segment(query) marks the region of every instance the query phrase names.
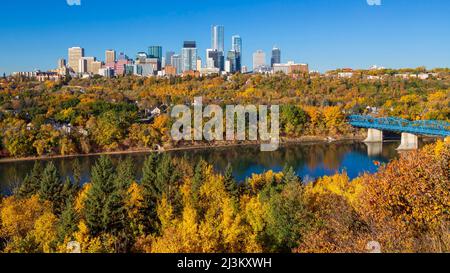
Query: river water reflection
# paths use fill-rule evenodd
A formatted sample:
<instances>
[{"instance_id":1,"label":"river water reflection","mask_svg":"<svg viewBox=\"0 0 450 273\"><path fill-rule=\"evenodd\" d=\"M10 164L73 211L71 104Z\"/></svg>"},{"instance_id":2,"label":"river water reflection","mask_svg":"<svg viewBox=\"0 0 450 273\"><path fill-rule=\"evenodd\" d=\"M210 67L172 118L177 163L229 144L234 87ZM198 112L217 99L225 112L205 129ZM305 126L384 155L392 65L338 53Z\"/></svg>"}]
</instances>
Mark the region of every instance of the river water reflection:
<instances>
[{"instance_id":1,"label":"river water reflection","mask_svg":"<svg viewBox=\"0 0 450 273\"><path fill-rule=\"evenodd\" d=\"M268 170L281 171L285 165L292 166L298 175L302 177L303 181L308 182L325 175L331 175L345 170L352 179L365 172L374 173L378 168L374 162L386 163L397 156L398 142L390 142L382 144L367 144L356 142L292 144L285 146L274 152L260 152L259 146L246 146L168 152L175 157L185 157L194 164L201 158L212 164L217 171L224 171L229 161L233 168L235 178L239 181L243 181L254 173L262 173ZM35 161L23 161L19 162L0 163L0 192L7 193L22 180L25 175L32 170ZM99 156L82 156L78 158L81 164L83 182L89 181L90 169ZM136 178L140 180L142 164L148 154L140 153L128 155L112 155L113 160L117 162L121 158L131 155L136 169ZM76 158L52 159L63 177L72 175L72 164Z\"/></svg>"}]
</instances>

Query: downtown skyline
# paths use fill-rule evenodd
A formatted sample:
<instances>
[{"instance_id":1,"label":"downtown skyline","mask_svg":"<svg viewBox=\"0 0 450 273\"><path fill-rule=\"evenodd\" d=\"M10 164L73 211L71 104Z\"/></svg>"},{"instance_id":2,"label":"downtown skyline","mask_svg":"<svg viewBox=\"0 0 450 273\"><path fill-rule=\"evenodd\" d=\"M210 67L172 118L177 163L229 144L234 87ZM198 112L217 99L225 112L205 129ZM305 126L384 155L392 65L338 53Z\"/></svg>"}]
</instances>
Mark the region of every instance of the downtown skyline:
<instances>
[{"instance_id":1,"label":"downtown skyline","mask_svg":"<svg viewBox=\"0 0 450 273\"><path fill-rule=\"evenodd\" d=\"M261 48L267 55L266 62L270 62L270 52L275 45L282 50L283 63L290 60L310 64L311 70L323 71L341 67L364 68L375 65L393 68L425 66L430 67L447 67L450 54L448 50L450 22L445 19L450 11L450 2L437 0L426 1L384 0L381 6L369 6L365 0L333 1L285 1L281 6L272 1L259 1L257 5L248 1L236 4L229 2L214 4L175 1L177 5L166 5L155 3L149 10L150 3L139 3L141 9L131 9L135 1L128 1L126 5L118 6L122 1L108 1L112 5L103 7L106 1L82 1L82 6L68 6L63 0L47 3L5 3L8 10L0 27L2 38L0 49L4 53L0 61L0 73L18 71L45 70L54 68L56 59L67 56L66 49L77 45L86 49L86 56L103 56L105 49L113 48L118 52L124 52L131 57L137 52L146 50L149 45L161 45L165 51L179 51L184 40L197 40L198 51L203 61L206 49L211 47L210 25L225 25L225 52L231 49L231 35L238 34L243 38L243 66L252 67L252 54ZM19 11L23 14L22 19L16 18ZM39 10L39 16L32 11Z\"/></svg>"}]
</instances>

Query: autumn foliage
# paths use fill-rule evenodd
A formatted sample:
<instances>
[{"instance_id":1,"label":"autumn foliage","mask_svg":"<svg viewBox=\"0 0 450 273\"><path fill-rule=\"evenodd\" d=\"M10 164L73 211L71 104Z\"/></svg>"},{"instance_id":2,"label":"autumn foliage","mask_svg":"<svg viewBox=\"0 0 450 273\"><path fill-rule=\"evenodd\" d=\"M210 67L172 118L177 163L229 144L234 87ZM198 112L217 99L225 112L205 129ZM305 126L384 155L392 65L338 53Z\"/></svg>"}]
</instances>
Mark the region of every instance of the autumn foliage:
<instances>
[{"instance_id":1,"label":"autumn foliage","mask_svg":"<svg viewBox=\"0 0 450 273\"><path fill-rule=\"evenodd\" d=\"M56 189L53 182L63 180L49 167L41 174L30 175L25 189L2 200L0 207L0 242L2 252L67 252L67 242L76 241L80 243L82 252L104 252L193 253L280 252L365 252L368 241L379 241L383 252L450 252L450 191L450 144L439 141L418 151L406 153L384 166L375 175L366 174L351 181L345 173L324 177L305 186L289 166L279 173L269 172L254 175L243 183L237 185L228 169L224 174L217 173L204 160L192 165L182 159L175 160L166 155L152 155L145 161L142 181L136 181L129 161L125 160L114 166L108 157L101 157L91 172L92 182L80 187L61 186L48 195L50 184ZM41 181L41 187L31 187L33 181Z\"/></svg>"}]
</instances>

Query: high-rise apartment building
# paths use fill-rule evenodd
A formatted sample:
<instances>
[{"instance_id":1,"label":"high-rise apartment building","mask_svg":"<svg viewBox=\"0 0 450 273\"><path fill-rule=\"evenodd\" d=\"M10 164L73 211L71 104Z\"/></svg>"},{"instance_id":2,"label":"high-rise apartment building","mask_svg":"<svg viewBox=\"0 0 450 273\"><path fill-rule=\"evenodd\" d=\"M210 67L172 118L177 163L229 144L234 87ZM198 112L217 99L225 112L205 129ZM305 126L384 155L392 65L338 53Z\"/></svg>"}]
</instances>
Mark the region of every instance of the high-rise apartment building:
<instances>
[{"instance_id":1,"label":"high-rise apartment building","mask_svg":"<svg viewBox=\"0 0 450 273\"><path fill-rule=\"evenodd\" d=\"M281 50L279 48L275 47L272 49L271 66L272 68L274 65L275 64L280 64L281 62Z\"/></svg>"},{"instance_id":2,"label":"high-rise apartment building","mask_svg":"<svg viewBox=\"0 0 450 273\"><path fill-rule=\"evenodd\" d=\"M183 72L188 71L193 71L197 70L197 53L196 42L194 41L185 41L182 50L182 70Z\"/></svg>"},{"instance_id":3,"label":"high-rise apartment building","mask_svg":"<svg viewBox=\"0 0 450 273\"><path fill-rule=\"evenodd\" d=\"M115 62L116 60L116 51L114 50L106 50L105 53L105 63L110 64Z\"/></svg>"},{"instance_id":4,"label":"high-rise apartment building","mask_svg":"<svg viewBox=\"0 0 450 273\"><path fill-rule=\"evenodd\" d=\"M224 52L224 26L218 25L213 25L211 31L211 46L213 50L216 50L220 52Z\"/></svg>"},{"instance_id":5,"label":"high-rise apartment building","mask_svg":"<svg viewBox=\"0 0 450 273\"><path fill-rule=\"evenodd\" d=\"M255 70L262 67L266 65L266 56L265 52L261 50L257 50L253 55L253 70Z\"/></svg>"},{"instance_id":6,"label":"high-rise apartment building","mask_svg":"<svg viewBox=\"0 0 450 273\"><path fill-rule=\"evenodd\" d=\"M84 57L84 49L80 47L73 47L68 49L68 63L69 67L73 69L74 72L78 73L80 69L79 66L81 58Z\"/></svg>"}]
</instances>

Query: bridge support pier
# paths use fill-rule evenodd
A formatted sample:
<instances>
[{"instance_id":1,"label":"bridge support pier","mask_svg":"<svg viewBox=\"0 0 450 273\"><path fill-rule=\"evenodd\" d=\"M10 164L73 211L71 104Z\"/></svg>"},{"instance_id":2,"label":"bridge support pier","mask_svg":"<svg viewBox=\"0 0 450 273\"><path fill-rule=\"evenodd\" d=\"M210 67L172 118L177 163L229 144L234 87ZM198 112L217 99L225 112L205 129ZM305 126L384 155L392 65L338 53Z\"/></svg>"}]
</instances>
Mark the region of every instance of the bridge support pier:
<instances>
[{"instance_id":1,"label":"bridge support pier","mask_svg":"<svg viewBox=\"0 0 450 273\"><path fill-rule=\"evenodd\" d=\"M364 141L364 142L369 143L376 143L383 142L383 132L380 130L369 128L368 131L368 136Z\"/></svg>"},{"instance_id":2,"label":"bridge support pier","mask_svg":"<svg viewBox=\"0 0 450 273\"><path fill-rule=\"evenodd\" d=\"M399 147L396 149L401 151L404 150L417 150L419 145L418 146L419 139L418 141L418 136L413 134L407 133L402 133L401 139L401 143Z\"/></svg>"}]
</instances>

